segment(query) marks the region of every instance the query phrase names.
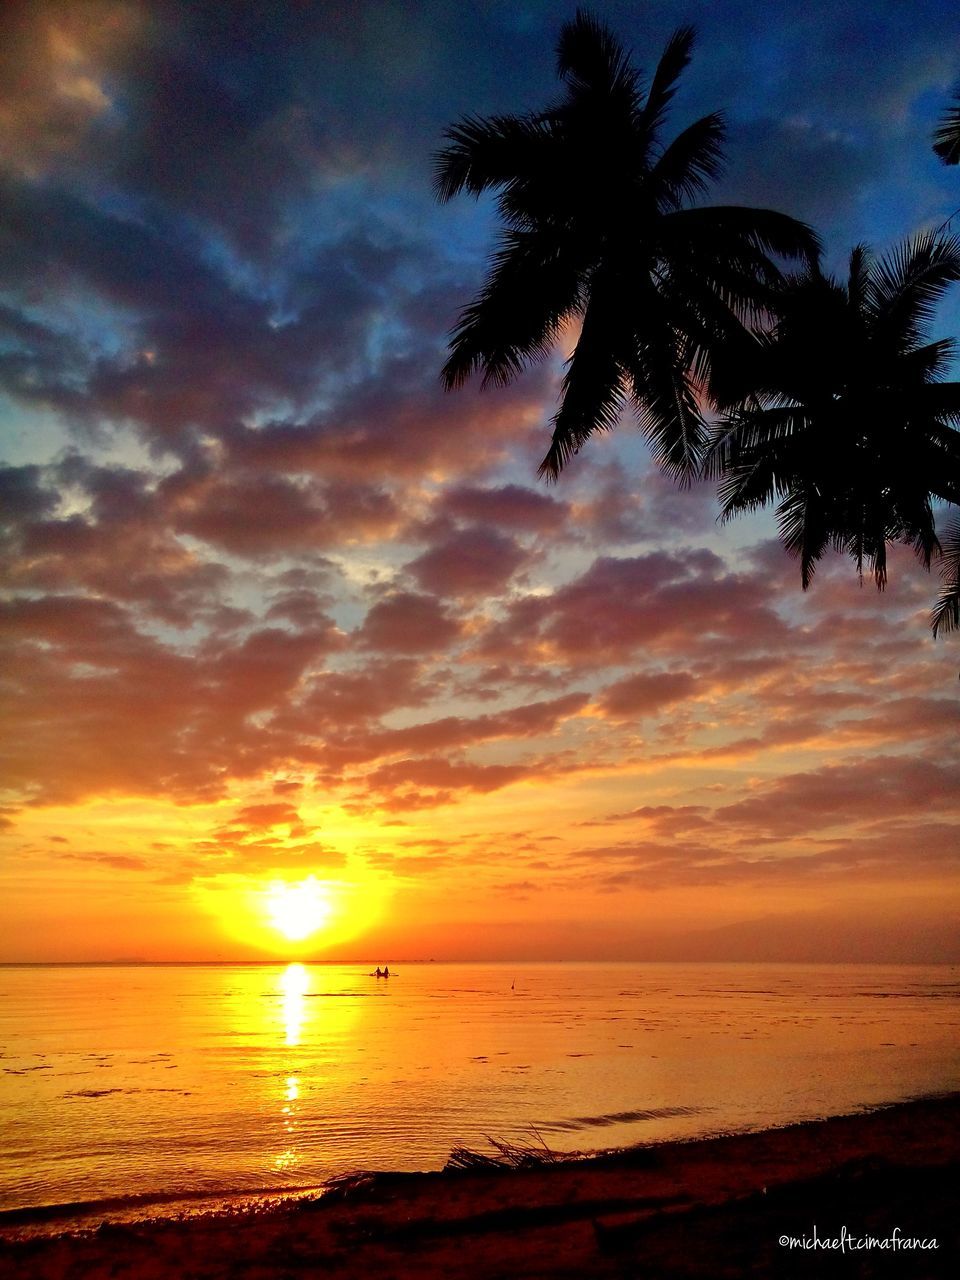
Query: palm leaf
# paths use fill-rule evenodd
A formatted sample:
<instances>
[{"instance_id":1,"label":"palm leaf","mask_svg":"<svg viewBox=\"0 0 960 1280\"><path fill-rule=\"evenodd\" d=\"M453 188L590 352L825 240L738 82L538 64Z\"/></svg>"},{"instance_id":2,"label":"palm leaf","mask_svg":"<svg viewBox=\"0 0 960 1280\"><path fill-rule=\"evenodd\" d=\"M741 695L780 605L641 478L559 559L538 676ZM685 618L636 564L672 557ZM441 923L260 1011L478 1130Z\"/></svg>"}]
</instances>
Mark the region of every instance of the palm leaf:
<instances>
[{"instance_id":1,"label":"palm leaf","mask_svg":"<svg viewBox=\"0 0 960 1280\"><path fill-rule=\"evenodd\" d=\"M797 488L780 505L777 511L777 520L780 536L788 552L801 560L801 582L804 590L808 589L813 577L817 561L822 558L832 541L822 502L818 493L812 488Z\"/></svg>"},{"instance_id":2,"label":"palm leaf","mask_svg":"<svg viewBox=\"0 0 960 1280\"><path fill-rule=\"evenodd\" d=\"M663 153L652 168L649 181L653 189L661 193L667 210L681 207L683 203L705 193L711 182L717 180L723 173L722 145L725 135L725 126L718 112L699 119L679 134Z\"/></svg>"},{"instance_id":3,"label":"palm leaf","mask_svg":"<svg viewBox=\"0 0 960 1280\"><path fill-rule=\"evenodd\" d=\"M640 123L641 130L648 136L652 136L664 123L668 106L675 95L679 78L690 62L695 39L695 29L691 26L682 26L672 34L657 65L642 112Z\"/></svg>"},{"instance_id":4,"label":"palm leaf","mask_svg":"<svg viewBox=\"0 0 960 1280\"><path fill-rule=\"evenodd\" d=\"M493 116L488 119L466 116L443 132L450 143L434 156L434 191L439 202L446 202L465 191L477 196L492 188L507 186L541 167L544 148L550 137L550 131L544 121L532 116Z\"/></svg>"},{"instance_id":5,"label":"palm leaf","mask_svg":"<svg viewBox=\"0 0 960 1280\"><path fill-rule=\"evenodd\" d=\"M706 436L706 428L689 374L691 352L689 344L678 340L678 334L672 324L669 305L656 290L648 287L636 301L644 316L643 333L635 335L634 348L627 353L624 364L629 377L639 424L659 465L686 484L700 471Z\"/></svg>"},{"instance_id":6,"label":"palm leaf","mask_svg":"<svg viewBox=\"0 0 960 1280\"><path fill-rule=\"evenodd\" d=\"M874 331L878 338L904 351L921 341L947 286L960 279L960 241L955 237L937 238L931 233L924 233L899 246L872 267L866 295L875 317Z\"/></svg>"},{"instance_id":7,"label":"palm leaf","mask_svg":"<svg viewBox=\"0 0 960 1280\"><path fill-rule=\"evenodd\" d=\"M809 263L816 261L820 252L820 241L815 231L806 224L776 211L738 206L710 206L676 211L663 219L663 235L675 238L682 237L692 242L701 239L740 243L766 255L772 254L784 259Z\"/></svg>"},{"instance_id":8,"label":"palm leaf","mask_svg":"<svg viewBox=\"0 0 960 1280\"><path fill-rule=\"evenodd\" d=\"M960 519L954 519L944 535L941 566L943 585L936 604L931 615L931 625L933 636L937 637L940 631L949 632L960 630Z\"/></svg>"},{"instance_id":9,"label":"palm leaf","mask_svg":"<svg viewBox=\"0 0 960 1280\"><path fill-rule=\"evenodd\" d=\"M952 165L960 163L960 93L955 93L953 104L943 112L933 137L933 150L945 164Z\"/></svg>"},{"instance_id":10,"label":"palm leaf","mask_svg":"<svg viewBox=\"0 0 960 1280\"><path fill-rule=\"evenodd\" d=\"M607 26L583 9L577 9L574 19L562 25L557 47L557 75L565 81L575 97L584 94L598 93L609 95L626 92L632 99L636 92L638 74L631 65L626 51Z\"/></svg>"},{"instance_id":11,"label":"palm leaf","mask_svg":"<svg viewBox=\"0 0 960 1280\"><path fill-rule=\"evenodd\" d=\"M869 247L862 243L855 246L850 255L847 291L850 309L859 317L864 313L868 305L872 257Z\"/></svg>"},{"instance_id":12,"label":"palm leaf","mask_svg":"<svg viewBox=\"0 0 960 1280\"><path fill-rule=\"evenodd\" d=\"M624 401L622 364L616 353L620 330L616 322L615 310L596 287L585 311L581 332L563 378L561 405L554 417L551 445L539 468L539 476L555 480L571 456L579 451L585 441L595 432L612 430L619 421Z\"/></svg>"},{"instance_id":13,"label":"palm leaf","mask_svg":"<svg viewBox=\"0 0 960 1280\"><path fill-rule=\"evenodd\" d=\"M488 280L473 303L465 308L450 338L450 354L441 375L448 389L462 385L472 373L482 371L484 385L493 382L501 386L512 380L528 361L542 360L551 350L564 319L581 306L581 264L562 252L562 244L551 231L525 232L505 231Z\"/></svg>"}]
</instances>

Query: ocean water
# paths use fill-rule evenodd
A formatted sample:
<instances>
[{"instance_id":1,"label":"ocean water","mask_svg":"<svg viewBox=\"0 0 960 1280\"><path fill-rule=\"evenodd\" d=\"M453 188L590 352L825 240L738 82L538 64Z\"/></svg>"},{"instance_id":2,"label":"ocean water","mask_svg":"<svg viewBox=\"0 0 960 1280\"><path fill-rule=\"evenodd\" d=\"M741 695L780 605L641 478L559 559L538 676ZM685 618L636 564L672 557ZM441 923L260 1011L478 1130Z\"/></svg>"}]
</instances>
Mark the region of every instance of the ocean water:
<instances>
[{"instance_id":1,"label":"ocean water","mask_svg":"<svg viewBox=\"0 0 960 1280\"><path fill-rule=\"evenodd\" d=\"M130 1205L155 1214L178 1200L310 1187L346 1171L440 1169L456 1144L484 1148L487 1137L543 1142L554 1149L589 1151L669 1138L766 1127L960 1087L960 967L657 964L445 965L404 965L386 981L373 978L359 965L0 967L0 1211L81 1204L104 1217Z\"/></svg>"}]
</instances>

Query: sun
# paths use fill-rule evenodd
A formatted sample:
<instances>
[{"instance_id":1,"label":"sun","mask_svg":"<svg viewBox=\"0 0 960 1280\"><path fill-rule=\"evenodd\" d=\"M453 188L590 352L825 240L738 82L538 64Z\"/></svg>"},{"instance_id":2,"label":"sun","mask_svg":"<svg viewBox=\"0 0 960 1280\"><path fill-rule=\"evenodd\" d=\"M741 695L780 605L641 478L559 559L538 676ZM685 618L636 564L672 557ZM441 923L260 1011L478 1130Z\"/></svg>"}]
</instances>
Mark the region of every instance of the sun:
<instances>
[{"instance_id":1,"label":"sun","mask_svg":"<svg viewBox=\"0 0 960 1280\"><path fill-rule=\"evenodd\" d=\"M267 915L272 926L288 940L296 942L303 941L325 925L331 914L331 904L326 888L312 876L298 883L276 881L270 884L265 895Z\"/></svg>"}]
</instances>

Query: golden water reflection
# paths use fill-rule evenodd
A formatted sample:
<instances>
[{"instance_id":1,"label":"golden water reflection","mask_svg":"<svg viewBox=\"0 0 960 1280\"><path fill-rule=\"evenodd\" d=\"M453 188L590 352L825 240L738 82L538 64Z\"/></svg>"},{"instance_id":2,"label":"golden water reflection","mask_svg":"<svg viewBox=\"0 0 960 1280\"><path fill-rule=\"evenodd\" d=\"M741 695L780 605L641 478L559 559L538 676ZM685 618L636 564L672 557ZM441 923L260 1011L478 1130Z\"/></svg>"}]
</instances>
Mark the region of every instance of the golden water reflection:
<instances>
[{"instance_id":1,"label":"golden water reflection","mask_svg":"<svg viewBox=\"0 0 960 1280\"><path fill-rule=\"evenodd\" d=\"M311 987L310 973L301 963L291 963L282 973L279 984L281 996L281 1011L286 1046L296 1048L300 1046L307 1015L306 997ZM274 1158L274 1166L278 1171L289 1170L298 1163L299 1157L296 1141L299 1117L300 1081L297 1075L292 1074L285 1077L281 1092L282 1101L281 1114L286 1147Z\"/></svg>"},{"instance_id":2,"label":"golden water reflection","mask_svg":"<svg viewBox=\"0 0 960 1280\"><path fill-rule=\"evenodd\" d=\"M297 1141L297 1130L300 1119L300 1079L295 1075L288 1075L285 1080L283 1092L284 1106L280 1108L280 1113L283 1117L283 1126L287 1147L274 1160L274 1169L289 1169L298 1162Z\"/></svg>"},{"instance_id":3,"label":"golden water reflection","mask_svg":"<svg viewBox=\"0 0 960 1280\"><path fill-rule=\"evenodd\" d=\"M307 1161L317 1158L315 1150L308 1154L311 1116L332 1087L333 1077L341 1075L361 1012L358 1000L340 998L352 993L355 975L293 961L270 975L267 1001L252 1000L241 1007L248 1016L247 1027L259 1021L260 1036L267 1030L263 1075L267 1087L264 1099L265 1113L272 1117L270 1145L264 1156L274 1171L291 1175Z\"/></svg>"},{"instance_id":4,"label":"golden water reflection","mask_svg":"<svg viewBox=\"0 0 960 1280\"><path fill-rule=\"evenodd\" d=\"M290 1047L300 1046L306 1015L306 1005L305 998L310 989L310 977L306 968L301 963L291 963L284 971L280 979L280 985L282 996L282 1015L285 1028L285 1043Z\"/></svg>"}]
</instances>

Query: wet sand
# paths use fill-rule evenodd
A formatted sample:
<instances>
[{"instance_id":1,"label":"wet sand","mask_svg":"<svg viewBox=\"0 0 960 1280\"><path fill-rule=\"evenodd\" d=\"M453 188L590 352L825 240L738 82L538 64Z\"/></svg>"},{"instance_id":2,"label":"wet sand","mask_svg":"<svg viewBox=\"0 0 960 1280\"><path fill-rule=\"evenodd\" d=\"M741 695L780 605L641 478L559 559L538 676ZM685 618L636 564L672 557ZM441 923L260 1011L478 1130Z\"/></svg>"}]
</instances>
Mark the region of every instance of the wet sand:
<instances>
[{"instance_id":1,"label":"wet sand","mask_svg":"<svg viewBox=\"0 0 960 1280\"><path fill-rule=\"evenodd\" d=\"M695 1277L712 1280L728 1277L953 1277L960 1274L960 1095L901 1104L874 1112L755 1133L641 1147L615 1155L522 1170L373 1175L345 1182L323 1196L266 1210L103 1227L82 1235L0 1242L0 1277L21 1280L291 1280L306 1276L333 1280L446 1280L450 1278L605 1277ZM812 1245L813 1239L840 1242L845 1228L844 1250ZM937 1248L905 1247L910 1240L937 1243ZM808 1248L781 1243L781 1238L806 1239Z\"/></svg>"}]
</instances>

